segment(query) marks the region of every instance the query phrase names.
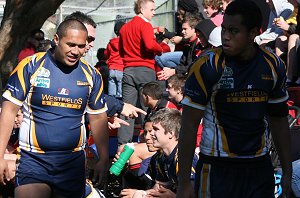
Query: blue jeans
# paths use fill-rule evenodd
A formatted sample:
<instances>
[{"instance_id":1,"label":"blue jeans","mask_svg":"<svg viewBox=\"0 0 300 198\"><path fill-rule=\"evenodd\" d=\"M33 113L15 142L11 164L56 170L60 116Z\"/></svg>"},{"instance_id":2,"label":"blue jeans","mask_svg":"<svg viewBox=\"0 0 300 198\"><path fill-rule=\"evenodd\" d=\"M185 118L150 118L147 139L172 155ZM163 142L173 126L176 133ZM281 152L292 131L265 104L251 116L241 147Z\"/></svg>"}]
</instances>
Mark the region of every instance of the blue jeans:
<instances>
[{"instance_id":1,"label":"blue jeans","mask_svg":"<svg viewBox=\"0 0 300 198\"><path fill-rule=\"evenodd\" d=\"M164 53L160 56L155 56L155 60L158 66L162 68L166 67L173 68L177 66L180 62L181 57L183 54L183 52L181 51L178 51L174 52L170 52Z\"/></svg>"},{"instance_id":2,"label":"blue jeans","mask_svg":"<svg viewBox=\"0 0 300 198\"><path fill-rule=\"evenodd\" d=\"M293 171L292 176L292 180L291 185L292 191L295 197L300 197L300 159L292 162ZM278 174L282 174L282 170L280 168L278 171Z\"/></svg>"},{"instance_id":3,"label":"blue jeans","mask_svg":"<svg viewBox=\"0 0 300 198\"><path fill-rule=\"evenodd\" d=\"M108 88L108 95L114 96L120 98L122 97L122 84L123 72L118 70L109 70Z\"/></svg>"}]
</instances>

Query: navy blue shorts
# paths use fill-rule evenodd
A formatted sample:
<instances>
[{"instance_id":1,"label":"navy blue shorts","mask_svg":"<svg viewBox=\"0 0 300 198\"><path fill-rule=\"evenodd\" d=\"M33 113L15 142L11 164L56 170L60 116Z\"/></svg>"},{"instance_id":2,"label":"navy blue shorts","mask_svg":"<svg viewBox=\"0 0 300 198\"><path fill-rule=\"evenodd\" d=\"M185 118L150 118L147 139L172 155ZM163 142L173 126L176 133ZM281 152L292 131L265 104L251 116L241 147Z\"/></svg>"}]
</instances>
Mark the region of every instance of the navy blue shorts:
<instances>
[{"instance_id":1,"label":"navy blue shorts","mask_svg":"<svg viewBox=\"0 0 300 198\"><path fill-rule=\"evenodd\" d=\"M274 171L269 156L263 156L256 159L247 159L227 160L222 159L218 161L211 160L206 156L200 154L197 166L195 185L196 194L198 198L204 198L208 197L213 198L261 198L274 198L274 188L275 184L274 177Z\"/></svg>"},{"instance_id":2,"label":"navy blue shorts","mask_svg":"<svg viewBox=\"0 0 300 198\"><path fill-rule=\"evenodd\" d=\"M67 151L61 152L53 151L42 154L34 153L22 150L21 151L20 163L17 169L16 176L16 186L35 183L44 183L50 186L53 192L60 195L67 197L71 197L78 198L84 197L85 191L85 155L84 151L75 152Z\"/></svg>"}]
</instances>

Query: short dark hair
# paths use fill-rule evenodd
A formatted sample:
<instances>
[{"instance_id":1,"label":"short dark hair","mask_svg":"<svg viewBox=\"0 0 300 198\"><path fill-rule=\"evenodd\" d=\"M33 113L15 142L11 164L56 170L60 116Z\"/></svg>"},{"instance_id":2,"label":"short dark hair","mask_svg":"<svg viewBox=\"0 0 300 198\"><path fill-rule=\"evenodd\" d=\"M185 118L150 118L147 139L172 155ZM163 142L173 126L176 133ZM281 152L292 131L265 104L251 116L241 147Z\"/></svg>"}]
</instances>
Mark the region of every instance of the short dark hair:
<instances>
[{"instance_id":1,"label":"short dark hair","mask_svg":"<svg viewBox=\"0 0 300 198\"><path fill-rule=\"evenodd\" d=\"M106 60L105 51L107 49L103 48L99 48L97 51L97 56L96 54L98 61L105 60Z\"/></svg>"},{"instance_id":2,"label":"short dark hair","mask_svg":"<svg viewBox=\"0 0 300 198\"><path fill-rule=\"evenodd\" d=\"M161 86L156 82L150 82L148 83L147 83L142 87L141 92L143 94L151 97L156 100L158 100L162 98L163 96L163 91Z\"/></svg>"},{"instance_id":3,"label":"short dark hair","mask_svg":"<svg viewBox=\"0 0 300 198\"><path fill-rule=\"evenodd\" d=\"M34 38L36 33L39 33L44 35L44 32L40 29L35 29L31 31L30 35L33 39Z\"/></svg>"},{"instance_id":4,"label":"short dark hair","mask_svg":"<svg viewBox=\"0 0 300 198\"><path fill-rule=\"evenodd\" d=\"M260 9L255 2L254 2L250 0L245 0L241 1L234 1L230 3L227 7L225 11L225 15L231 15L229 16L236 15L241 15L242 17L242 21L241 23L246 26L248 30L252 30L251 29L256 27L259 29L261 28L262 24L262 14Z\"/></svg>"},{"instance_id":5,"label":"short dark hair","mask_svg":"<svg viewBox=\"0 0 300 198\"><path fill-rule=\"evenodd\" d=\"M83 13L79 11L76 11L67 16L66 17L64 20L75 19L83 23L83 24L87 24L93 26L95 29L97 25L95 22L91 17L86 14Z\"/></svg>"},{"instance_id":6,"label":"short dark hair","mask_svg":"<svg viewBox=\"0 0 300 198\"><path fill-rule=\"evenodd\" d=\"M87 32L87 30L83 23L77 20L73 19L68 19L70 20L65 20L58 26L56 34L57 34L59 38L61 38L65 36L66 34L67 29L72 29L81 30Z\"/></svg>"}]
</instances>

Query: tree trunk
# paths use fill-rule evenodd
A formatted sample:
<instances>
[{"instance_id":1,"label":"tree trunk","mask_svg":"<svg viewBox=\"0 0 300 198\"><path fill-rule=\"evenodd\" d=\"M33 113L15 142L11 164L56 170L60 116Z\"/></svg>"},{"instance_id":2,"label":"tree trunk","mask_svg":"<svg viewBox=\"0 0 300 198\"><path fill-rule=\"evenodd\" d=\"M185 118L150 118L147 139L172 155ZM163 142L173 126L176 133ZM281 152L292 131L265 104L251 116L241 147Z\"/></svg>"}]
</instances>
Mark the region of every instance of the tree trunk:
<instances>
[{"instance_id":1,"label":"tree trunk","mask_svg":"<svg viewBox=\"0 0 300 198\"><path fill-rule=\"evenodd\" d=\"M12 70L17 64L17 58L20 51L24 45L32 30L36 29L40 29L46 20L55 13L57 9L61 4L65 0L7 0L4 10L4 14L0 29L0 44L1 42L0 51L0 79L2 76L2 82L4 86L8 78L9 74Z\"/></svg>"}]
</instances>

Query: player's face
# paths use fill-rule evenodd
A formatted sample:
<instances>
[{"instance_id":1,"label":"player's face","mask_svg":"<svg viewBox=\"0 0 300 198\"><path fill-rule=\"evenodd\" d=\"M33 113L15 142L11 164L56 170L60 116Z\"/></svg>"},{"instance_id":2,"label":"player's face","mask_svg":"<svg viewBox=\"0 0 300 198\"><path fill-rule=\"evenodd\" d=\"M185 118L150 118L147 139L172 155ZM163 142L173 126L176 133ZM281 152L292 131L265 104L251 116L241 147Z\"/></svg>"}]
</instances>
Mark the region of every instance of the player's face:
<instances>
[{"instance_id":1,"label":"player's face","mask_svg":"<svg viewBox=\"0 0 300 198\"><path fill-rule=\"evenodd\" d=\"M159 149L153 146L153 141L151 135L152 129L153 131L152 122L146 122L144 128L144 134L146 142L147 148L148 146L148 151L151 152L157 151Z\"/></svg>"},{"instance_id":2,"label":"player's face","mask_svg":"<svg viewBox=\"0 0 300 198\"><path fill-rule=\"evenodd\" d=\"M185 39L189 39L190 40L194 39L196 35L195 30L195 29L191 27L188 23L183 23L182 26L182 34Z\"/></svg>"},{"instance_id":3,"label":"player's face","mask_svg":"<svg viewBox=\"0 0 300 198\"><path fill-rule=\"evenodd\" d=\"M253 41L255 36L254 34L250 34L250 30L247 30L246 26L241 24L242 20L242 16L238 15L234 15L230 16L225 14L223 19L221 36L223 49L225 54L228 56L233 56L242 57L249 52L251 46L253 45Z\"/></svg>"},{"instance_id":4,"label":"player's face","mask_svg":"<svg viewBox=\"0 0 300 198\"><path fill-rule=\"evenodd\" d=\"M148 20L151 21L151 20L155 14L155 4L153 2L149 1L147 2L143 5L142 4L141 12L144 17Z\"/></svg>"},{"instance_id":5,"label":"player's face","mask_svg":"<svg viewBox=\"0 0 300 198\"><path fill-rule=\"evenodd\" d=\"M92 25L84 24L87 29L88 33L87 42L86 48L86 52L84 53L87 53L90 49L94 47L94 43L95 39L96 31L94 27Z\"/></svg>"},{"instance_id":6,"label":"player's face","mask_svg":"<svg viewBox=\"0 0 300 198\"><path fill-rule=\"evenodd\" d=\"M154 123L152 124L153 130L152 129L151 134L153 141L153 146L154 146L161 149L165 148L168 144L170 140L170 133L165 133L165 130L160 123L159 121L158 123Z\"/></svg>"},{"instance_id":7,"label":"player's face","mask_svg":"<svg viewBox=\"0 0 300 198\"><path fill-rule=\"evenodd\" d=\"M84 54L86 49L87 33L86 31L73 29L68 29L65 34L62 38L59 38L58 35L55 35L56 48L55 49L54 56L58 61L67 66L74 66Z\"/></svg>"}]
</instances>

